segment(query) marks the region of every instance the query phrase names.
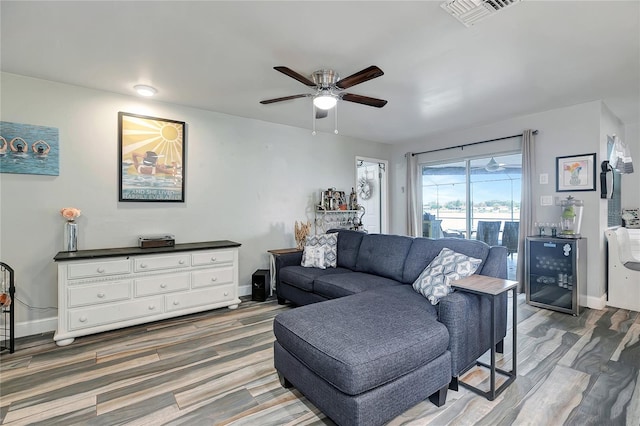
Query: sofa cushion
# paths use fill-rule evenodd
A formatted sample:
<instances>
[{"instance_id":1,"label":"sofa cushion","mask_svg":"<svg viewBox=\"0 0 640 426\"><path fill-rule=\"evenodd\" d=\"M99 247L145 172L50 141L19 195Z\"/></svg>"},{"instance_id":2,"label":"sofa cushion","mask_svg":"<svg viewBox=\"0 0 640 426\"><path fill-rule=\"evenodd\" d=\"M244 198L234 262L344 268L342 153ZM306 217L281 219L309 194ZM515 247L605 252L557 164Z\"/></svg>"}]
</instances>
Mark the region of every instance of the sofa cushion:
<instances>
[{"instance_id":1,"label":"sofa cushion","mask_svg":"<svg viewBox=\"0 0 640 426\"><path fill-rule=\"evenodd\" d=\"M321 276L331 274L340 274L350 272L348 269L340 268L329 268L325 269L313 268L308 268L299 265L289 266L279 269L279 277L280 281L290 285L309 292L314 291L313 283L315 279Z\"/></svg>"},{"instance_id":2,"label":"sofa cushion","mask_svg":"<svg viewBox=\"0 0 640 426\"><path fill-rule=\"evenodd\" d=\"M356 262L361 243L365 233L359 231L347 230L340 229L342 230L329 230L328 233L334 232L338 232L337 255L337 266L350 269L351 270L355 270Z\"/></svg>"},{"instance_id":3,"label":"sofa cushion","mask_svg":"<svg viewBox=\"0 0 640 426\"><path fill-rule=\"evenodd\" d=\"M450 283L455 280L466 277L473 274L482 262L482 260L466 256L444 247L441 251L425 269L416 280L413 284L413 288L428 299L434 305L438 303L441 298L451 293Z\"/></svg>"},{"instance_id":4,"label":"sofa cushion","mask_svg":"<svg viewBox=\"0 0 640 426\"><path fill-rule=\"evenodd\" d=\"M380 234L371 234L363 237L357 259L355 271L360 272L364 272L392 279L398 281L402 281L405 260L412 244L413 239L405 236Z\"/></svg>"},{"instance_id":5,"label":"sofa cushion","mask_svg":"<svg viewBox=\"0 0 640 426\"><path fill-rule=\"evenodd\" d=\"M302 257L301 266L308 267L317 267L323 269L330 267L334 269L337 265L337 233L332 233L330 234L324 234L309 236L306 239Z\"/></svg>"},{"instance_id":6,"label":"sofa cushion","mask_svg":"<svg viewBox=\"0 0 640 426\"><path fill-rule=\"evenodd\" d=\"M453 238L432 239L424 238L415 238L406 259L403 274L402 282L408 284L413 283L427 266L440 252L444 248L448 248L464 255L485 261L489 255L490 247L482 241Z\"/></svg>"},{"instance_id":7,"label":"sofa cushion","mask_svg":"<svg viewBox=\"0 0 640 426\"><path fill-rule=\"evenodd\" d=\"M319 376L347 395L356 395L392 381L423 366L444 353L449 343L449 335L445 326L436 320L434 308L422 297L407 286L394 286L297 308L277 315L274 321L274 332L279 344Z\"/></svg>"},{"instance_id":8,"label":"sofa cushion","mask_svg":"<svg viewBox=\"0 0 640 426\"><path fill-rule=\"evenodd\" d=\"M328 298L338 298L365 291L387 286L401 285L397 281L374 275L357 272L348 272L350 273L325 275L321 276L314 281L314 292Z\"/></svg>"}]
</instances>

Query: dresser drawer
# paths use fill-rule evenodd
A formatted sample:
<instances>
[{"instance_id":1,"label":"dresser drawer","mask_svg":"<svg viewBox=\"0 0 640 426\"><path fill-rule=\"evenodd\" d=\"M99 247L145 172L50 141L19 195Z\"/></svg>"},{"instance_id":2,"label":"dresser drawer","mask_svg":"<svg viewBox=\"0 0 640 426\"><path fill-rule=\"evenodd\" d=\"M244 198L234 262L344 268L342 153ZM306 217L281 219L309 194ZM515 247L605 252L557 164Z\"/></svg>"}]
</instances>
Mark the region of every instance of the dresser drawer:
<instances>
[{"instance_id":1,"label":"dresser drawer","mask_svg":"<svg viewBox=\"0 0 640 426\"><path fill-rule=\"evenodd\" d=\"M182 290L188 290L190 283L190 274L186 271L185 273L173 274L167 274L135 279L135 295L136 297L153 295Z\"/></svg>"},{"instance_id":2,"label":"dresser drawer","mask_svg":"<svg viewBox=\"0 0 640 426\"><path fill-rule=\"evenodd\" d=\"M220 286L208 289L200 290L195 290L185 294L165 295L165 308L167 312L185 309L227 301L232 301L235 297L234 285Z\"/></svg>"},{"instance_id":3,"label":"dresser drawer","mask_svg":"<svg viewBox=\"0 0 640 426\"><path fill-rule=\"evenodd\" d=\"M233 283L234 275L234 268L230 265L229 267L225 267L202 270L192 272L192 287L197 288L211 286L215 286Z\"/></svg>"},{"instance_id":4,"label":"dresser drawer","mask_svg":"<svg viewBox=\"0 0 640 426\"><path fill-rule=\"evenodd\" d=\"M97 285L70 286L68 290L68 307L76 307L86 305L91 305L130 299L131 297L131 280L125 280L121 281L116 281L101 283Z\"/></svg>"},{"instance_id":5,"label":"dresser drawer","mask_svg":"<svg viewBox=\"0 0 640 426\"><path fill-rule=\"evenodd\" d=\"M131 273L131 259L118 259L116 260L106 260L93 262L79 263L75 263L67 265L67 275L69 279L73 279L93 277Z\"/></svg>"},{"instance_id":6,"label":"dresser drawer","mask_svg":"<svg viewBox=\"0 0 640 426\"><path fill-rule=\"evenodd\" d=\"M157 256L144 256L135 258L135 264L134 268L135 272L141 272L153 270L181 268L190 267L190 254L181 254L179 255Z\"/></svg>"},{"instance_id":7,"label":"dresser drawer","mask_svg":"<svg viewBox=\"0 0 640 426\"><path fill-rule=\"evenodd\" d=\"M235 250L219 250L217 251L199 251L192 254L192 266L211 265L230 263L233 263Z\"/></svg>"},{"instance_id":8,"label":"dresser drawer","mask_svg":"<svg viewBox=\"0 0 640 426\"><path fill-rule=\"evenodd\" d=\"M163 296L157 296L159 297L116 303L108 305L75 309L69 310L69 329L72 330L94 327L106 324L122 322L133 319L138 318L161 314L163 311Z\"/></svg>"}]
</instances>

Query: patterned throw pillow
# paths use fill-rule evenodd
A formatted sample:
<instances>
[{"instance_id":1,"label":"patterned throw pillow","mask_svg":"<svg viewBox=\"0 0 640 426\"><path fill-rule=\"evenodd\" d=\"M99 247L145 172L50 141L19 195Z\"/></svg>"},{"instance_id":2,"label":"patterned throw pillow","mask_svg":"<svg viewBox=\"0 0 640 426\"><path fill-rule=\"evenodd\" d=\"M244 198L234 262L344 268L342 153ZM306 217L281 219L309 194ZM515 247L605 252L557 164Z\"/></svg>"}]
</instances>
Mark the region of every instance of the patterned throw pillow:
<instances>
[{"instance_id":1,"label":"patterned throw pillow","mask_svg":"<svg viewBox=\"0 0 640 426\"><path fill-rule=\"evenodd\" d=\"M306 239L301 265L304 267L318 267L325 270L327 267L336 268L337 266L337 233L330 233L328 234L309 236ZM323 266L316 266L321 263Z\"/></svg>"},{"instance_id":2,"label":"patterned throw pillow","mask_svg":"<svg viewBox=\"0 0 640 426\"><path fill-rule=\"evenodd\" d=\"M472 275L478 268L483 260L470 257L447 248L443 248L440 252L423 271L413 284L413 288L424 296L430 301L432 305L436 305L442 297L446 296L452 292L450 285L452 281Z\"/></svg>"}]
</instances>

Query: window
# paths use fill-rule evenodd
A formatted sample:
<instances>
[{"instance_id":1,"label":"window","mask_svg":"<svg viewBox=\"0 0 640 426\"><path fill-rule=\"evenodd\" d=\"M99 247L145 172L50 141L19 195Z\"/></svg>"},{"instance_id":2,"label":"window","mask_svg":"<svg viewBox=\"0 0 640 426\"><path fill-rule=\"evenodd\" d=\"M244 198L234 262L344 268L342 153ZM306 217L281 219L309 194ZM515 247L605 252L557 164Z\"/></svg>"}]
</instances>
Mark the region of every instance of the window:
<instances>
[{"instance_id":1,"label":"window","mask_svg":"<svg viewBox=\"0 0 640 426\"><path fill-rule=\"evenodd\" d=\"M477 235L480 222L484 222L481 227L486 228L486 222L495 222L490 228L495 228L497 221L499 226L496 238L498 243L502 243L502 233L505 222L519 222L520 213L522 156L518 153L507 155L459 160L434 164L422 165L423 236L435 238L450 237L481 239L488 231L483 230L481 235Z\"/></svg>"}]
</instances>

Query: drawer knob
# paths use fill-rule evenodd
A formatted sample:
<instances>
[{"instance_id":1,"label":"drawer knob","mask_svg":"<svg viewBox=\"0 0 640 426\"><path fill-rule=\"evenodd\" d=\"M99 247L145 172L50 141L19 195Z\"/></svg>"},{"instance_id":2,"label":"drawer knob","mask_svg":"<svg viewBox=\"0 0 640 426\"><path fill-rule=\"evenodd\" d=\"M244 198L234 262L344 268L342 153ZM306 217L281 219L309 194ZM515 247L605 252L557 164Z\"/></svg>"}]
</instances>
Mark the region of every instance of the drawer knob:
<instances>
[{"instance_id":1,"label":"drawer knob","mask_svg":"<svg viewBox=\"0 0 640 426\"><path fill-rule=\"evenodd\" d=\"M105 293L101 292L100 291L97 295L98 298L103 298L105 297Z\"/></svg>"},{"instance_id":2,"label":"drawer knob","mask_svg":"<svg viewBox=\"0 0 640 426\"><path fill-rule=\"evenodd\" d=\"M215 257L211 257L211 261L214 262L218 259Z\"/></svg>"},{"instance_id":3,"label":"drawer knob","mask_svg":"<svg viewBox=\"0 0 640 426\"><path fill-rule=\"evenodd\" d=\"M145 268L148 266L144 263L141 263L140 266L141 268Z\"/></svg>"},{"instance_id":4,"label":"drawer knob","mask_svg":"<svg viewBox=\"0 0 640 426\"><path fill-rule=\"evenodd\" d=\"M98 273L104 273L104 271L105 271L103 267L98 267L97 270Z\"/></svg>"},{"instance_id":5,"label":"drawer knob","mask_svg":"<svg viewBox=\"0 0 640 426\"><path fill-rule=\"evenodd\" d=\"M185 261L184 259L180 259L178 263L181 265L182 265L186 262Z\"/></svg>"},{"instance_id":6,"label":"drawer knob","mask_svg":"<svg viewBox=\"0 0 640 426\"><path fill-rule=\"evenodd\" d=\"M216 280L217 282L217 277L215 276L211 278L211 281L215 282Z\"/></svg>"},{"instance_id":7,"label":"drawer knob","mask_svg":"<svg viewBox=\"0 0 640 426\"><path fill-rule=\"evenodd\" d=\"M228 296L228 292L224 292L224 296Z\"/></svg>"},{"instance_id":8,"label":"drawer knob","mask_svg":"<svg viewBox=\"0 0 640 426\"><path fill-rule=\"evenodd\" d=\"M79 319L79 321L84 323L85 322L87 321L87 317L85 316L81 316Z\"/></svg>"},{"instance_id":9,"label":"drawer knob","mask_svg":"<svg viewBox=\"0 0 640 426\"><path fill-rule=\"evenodd\" d=\"M155 306L153 305L149 305L148 309L150 310L154 310L155 308Z\"/></svg>"},{"instance_id":10,"label":"drawer knob","mask_svg":"<svg viewBox=\"0 0 640 426\"><path fill-rule=\"evenodd\" d=\"M159 285L161 286L160 287L164 289L165 288L168 286L164 283L163 283Z\"/></svg>"},{"instance_id":11,"label":"drawer knob","mask_svg":"<svg viewBox=\"0 0 640 426\"><path fill-rule=\"evenodd\" d=\"M175 300L173 301L173 305L177 305L175 306L179 305L179 301Z\"/></svg>"}]
</instances>

